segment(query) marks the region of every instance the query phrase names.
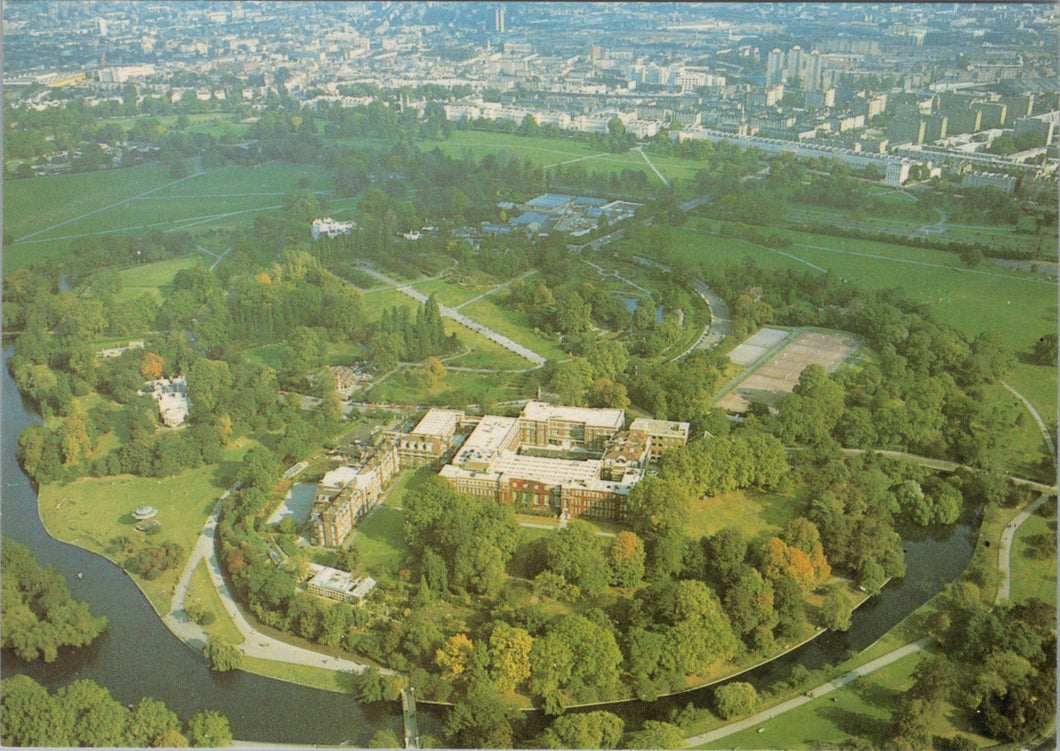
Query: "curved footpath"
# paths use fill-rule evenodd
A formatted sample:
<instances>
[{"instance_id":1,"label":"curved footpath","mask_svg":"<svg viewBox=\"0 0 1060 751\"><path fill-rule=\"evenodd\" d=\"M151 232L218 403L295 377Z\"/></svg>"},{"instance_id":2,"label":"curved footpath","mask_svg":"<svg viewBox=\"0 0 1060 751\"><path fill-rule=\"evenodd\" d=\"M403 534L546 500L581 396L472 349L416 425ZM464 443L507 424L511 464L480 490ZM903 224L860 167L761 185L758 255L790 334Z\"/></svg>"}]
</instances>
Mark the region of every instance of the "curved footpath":
<instances>
[{"instance_id":1,"label":"curved footpath","mask_svg":"<svg viewBox=\"0 0 1060 751\"><path fill-rule=\"evenodd\" d=\"M1019 527L1045 503L1055 493L1045 492L1040 497L1017 514L1003 530L998 551L998 567L1002 577L995 599L994 604L997 605L1010 596L1011 580L1010 560L1012 544Z\"/></svg>"},{"instance_id":2,"label":"curved footpath","mask_svg":"<svg viewBox=\"0 0 1060 751\"><path fill-rule=\"evenodd\" d=\"M193 574L200 561L206 561L210 577L225 608L245 642L238 647L245 656L330 670L359 673L369 666L356 661L332 657L276 639L258 631L249 623L236 604L222 575L216 554L214 536L221 506L226 498L239 487L238 483L223 494L206 522L176 587L171 609L162 619L168 628L179 638L193 648L201 650L208 640L205 631L188 616L184 606L188 585ZM393 673L390 669L380 668L382 673Z\"/></svg>"},{"instance_id":3,"label":"curved footpath","mask_svg":"<svg viewBox=\"0 0 1060 751\"><path fill-rule=\"evenodd\" d=\"M1050 455L1055 463L1057 455L1057 451L1053 436L1049 430L1041 416L1037 410L1027 398L1006 382L1002 380L1001 385L1018 398L1026 407L1038 425L1045 441L1049 449Z\"/></svg>"},{"instance_id":4,"label":"curved footpath","mask_svg":"<svg viewBox=\"0 0 1060 751\"><path fill-rule=\"evenodd\" d=\"M768 720L823 696L860 678L924 648L929 640L925 638L892 651L844 675L823 684L803 694L737 722L732 723L716 730L690 737L685 741L690 748L712 742L744 730L761 725Z\"/></svg>"}]
</instances>

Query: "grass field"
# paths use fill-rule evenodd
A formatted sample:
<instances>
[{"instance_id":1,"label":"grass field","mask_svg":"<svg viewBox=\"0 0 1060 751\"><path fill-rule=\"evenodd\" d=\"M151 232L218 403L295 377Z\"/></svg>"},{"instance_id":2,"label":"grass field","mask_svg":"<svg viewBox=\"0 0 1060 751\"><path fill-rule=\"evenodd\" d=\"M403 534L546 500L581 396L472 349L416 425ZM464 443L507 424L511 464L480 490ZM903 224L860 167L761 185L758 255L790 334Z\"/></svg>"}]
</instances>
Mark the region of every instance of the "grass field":
<instances>
[{"instance_id":1,"label":"grass field","mask_svg":"<svg viewBox=\"0 0 1060 751\"><path fill-rule=\"evenodd\" d=\"M238 645L244 641L244 637L235 625L225 608L209 575L205 561L201 561L196 567L189 584L185 598L185 607L193 605L200 607L213 614L214 620L203 627L209 636L217 636L231 644Z\"/></svg>"},{"instance_id":2,"label":"grass field","mask_svg":"<svg viewBox=\"0 0 1060 751\"><path fill-rule=\"evenodd\" d=\"M349 693L351 689L350 674L314 667L243 656L240 667L248 672L309 687L340 693Z\"/></svg>"},{"instance_id":3,"label":"grass field","mask_svg":"<svg viewBox=\"0 0 1060 751\"><path fill-rule=\"evenodd\" d=\"M1055 542L1057 533L1056 500L1046 501L1046 503L1020 527L1016 535L1011 556L1012 575L1011 584L1011 595L1013 602L1035 597L1055 608L1057 603L1057 563ZM1042 549L1041 543L1047 538L1053 539L1052 555L1035 554L1036 550Z\"/></svg>"},{"instance_id":4,"label":"grass field","mask_svg":"<svg viewBox=\"0 0 1060 751\"><path fill-rule=\"evenodd\" d=\"M168 570L153 582L134 576L158 612L168 612L172 589L207 517L224 489L221 479L232 476L234 468L253 443L245 438L237 441L225 452L223 464L185 471L172 477L160 479L121 475L103 478L83 478L65 485L43 485L39 490L39 506L42 520L50 534L58 539L90 550L120 563L121 553L113 548L112 541L121 536L138 537L132 513L138 506L153 505L158 509L161 532L144 540L151 546L174 541L183 547L185 558L177 568Z\"/></svg>"},{"instance_id":5,"label":"grass field","mask_svg":"<svg viewBox=\"0 0 1060 751\"><path fill-rule=\"evenodd\" d=\"M1019 362L1006 378L1007 382L1024 396L1036 407L1045 423L1055 434L1057 425L1058 404L1057 399L1057 369L1052 367Z\"/></svg>"},{"instance_id":6,"label":"grass field","mask_svg":"<svg viewBox=\"0 0 1060 751\"><path fill-rule=\"evenodd\" d=\"M245 136L249 126L235 121L231 113L212 112L210 113L196 113L187 115L189 123L181 132L189 133L204 133L219 139L227 129L235 137L241 139ZM157 120L167 129L171 131L177 130L178 115L160 115L158 116L137 116L104 118L100 120L101 124L117 124L127 131L132 128L137 121L151 117Z\"/></svg>"},{"instance_id":7,"label":"grass field","mask_svg":"<svg viewBox=\"0 0 1060 751\"><path fill-rule=\"evenodd\" d=\"M425 389L420 387L408 377L396 374L372 389L370 395L372 401L407 403L422 403L426 398L435 403L447 392L451 392L451 398L443 400L450 406L462 408L470 404L492 403L530 395L522 390L519 384L526 383L523 374L485 373L473 373L449 371L445 377L435 382Z\"/></svg>"},{"instance_id":8,"label":"grass field","mask_svg":"<svg viewBox=\"0 0 1060 751\"><path fill-rule=\"evenodd\" d=\"M120 272L123 288L115 299L120 302L132 300L147 292L152 293L160 303L173 290L172 283L175 275L181 270L203 265L203 258L196 256L184 256L167 260L126 269Z\"/></svg>"},{"instance_id":9,"label":"grass field","mask_svg":"<svg viewBox=\"0 0 1060 751\"><path fill-rule=\"evenodd\" d=\"M488 285L477 288L467 288L440 279L414 284L416 290L428 296L434 295L440 304L452 307L460 305L492 289L495 285Z\"/></svg>"},{"instance_id":10,"label":"grass field","mask_svg":"<svg viewBox=\"0 0 1060 751\"><path fill-rule=\"evenodd\" d=\"M4 187L4 226L16 239L109 205L171 182L169 168L163 165L145 165L121 170L109 170L31 179L6 181ZM5 253L5 268L10 264L9 253L14 248L6 248Z\"/></svg>"},{"instance_id":11,"label":"grass field","mask_svg":"<svg viewBox=\"0 0 1060 751\"><path fill-rule=\"evenodd\" d=\"M264 367L269 367L275 370L279 370L282 362L282 358L285 347L284 343L276 343L248 349L244 351L244 357L251 363Z\"/></svg>"},{"instance_id":12,"label":"grass field","mask_svg":"<svg viewBox=\"0 0 1060 751\"><path fill-rule=\"evenodd\" d=\"M226 194L243 195L265 193L282 200L283 194L303 189L302 180L306 189L317 191L330 191L332 186L329 170L324 166L290 163L273 161L251 166L226 166L206 170L202 175L159 191L151 196L195 196L213 194Z\"/></svg>"},{"instance_id":13,"label":"grass field","mask_svg":"<svg viewBox=\"0 0 1060 751\"><path fill-rule=\"evenodd\" d=\"M305 187L317 191L328 191L332 184L326 167L272 162L260 165L216 168L177 183L170 178L168 167L157 165L12 181L5 185L4 228L23 242L4 248L4 271L16 270L39 258L59 258L68 251L70 237L117 232L141 232L147 227L166 229L234 226L252 221L258 213L283 205L283 194ZM355 200L321 196L326 212L339 213L355 205Z\"/></svg>"},{"instance_id":14,"label":"grass field","mask_svg":"<svg viewBox=\"0 0 1060 751\"><path fill-rule=\"evenodd\" d=\"M477 301L461 309L461 312L469 317L527 347L548 359L566 360L566 354L557 344L535 333L527 321L524 312L500 306L492 296Z\"/></svg>"},{"instance_id":15,"label":"grass field","mask_svg":"<svg viewBox=\"0 0 1060 751\"><path fill-rule=\"evenodd\" d=\"M781 530L783 526L801 510L801 504L793 497L738 491L694 501L686 525L686 532L695 539L705 535L711 535L726 527L736 527L754 547L763 543Z\"/></svg>"},{"instance_id":16,"label":"grass field","mask_svg":"<svg viewBox=\"0 0 1060 751\"><path fill-rule=\"evenodd\" d=\"M1023 403L1000 385L994 385L985 390L986 398L1011 415L1015 415L1016 425L1005 430L998 443L996 454L1002 466L1008 467L1012 473L1028 478L1054 481L1055 477L1043 475L1037 464L1045 457L1048 450L1039 428Z\"/></svg>"},{"instance_id":17,"label":"grass field","mask_svg":"<svg viewBox=\"0 0 1060 751\"><path fill-rule=\"evenodd\" d=\"M358 567L371 575L384 572L396 573L404 555L410 551L405 543L403 530L404 518L400 510L385 505L378 508L365 520L358 525L353 544L358 552Z\"/></svg>"}]
</instances>

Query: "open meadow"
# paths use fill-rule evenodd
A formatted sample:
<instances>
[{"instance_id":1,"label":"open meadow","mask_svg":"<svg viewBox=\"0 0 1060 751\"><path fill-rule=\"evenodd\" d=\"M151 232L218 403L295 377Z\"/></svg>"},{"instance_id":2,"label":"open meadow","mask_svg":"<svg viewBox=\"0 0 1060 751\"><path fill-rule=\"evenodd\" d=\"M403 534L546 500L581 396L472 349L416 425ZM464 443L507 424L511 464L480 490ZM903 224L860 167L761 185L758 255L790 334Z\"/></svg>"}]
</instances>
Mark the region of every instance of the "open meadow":
<instances>
[{"instance_id":1,"label":"open meadow","mask_svg":"<svg viewBox=\"0 0 1060 751\"><path fill-rule=\"evenodd\" d=\"M80 237L114 233L142 233L145 229L176 230L207 226L214 228L230 227L252 222L258 214L282 207L284 194L303 187L323 193L331 186L325 167L271 162L250 167L238 166L210 169L181 180L172 180L165 165L152 165L5 182L4 196L4 228L17 242L4 248L4 270L8 273L41 258L60 258L68 251L71 241ZM337 215L356 204L354 200L320 194L326 211Z\"/></svg>"},{"instance_id":2,"label":"open meadow","mask_svg":"<svg viewBox=\"0 0 1060 751\"><path fill-rule=\"evenodd\" d=\"M40 486L39 504L42 520L49 533L56 538L90 550L120 563L124 556L114 542L118 537L144 538L143 546L156 546L166 542L176 542L184 550L180 565L166 571L157 579L150 582L138 576L133 577L145 592L157 611L168 613L172 588L179 576L203 525L246 452L255 442L242 437L226 450L221 464L190 470L162 479L121 475L102 478L81 478L65 485L53 484ZM157 534L145 537L134 530L133 510L141 506L155 506L162 527Z\"/></svg>"}]
</instances>

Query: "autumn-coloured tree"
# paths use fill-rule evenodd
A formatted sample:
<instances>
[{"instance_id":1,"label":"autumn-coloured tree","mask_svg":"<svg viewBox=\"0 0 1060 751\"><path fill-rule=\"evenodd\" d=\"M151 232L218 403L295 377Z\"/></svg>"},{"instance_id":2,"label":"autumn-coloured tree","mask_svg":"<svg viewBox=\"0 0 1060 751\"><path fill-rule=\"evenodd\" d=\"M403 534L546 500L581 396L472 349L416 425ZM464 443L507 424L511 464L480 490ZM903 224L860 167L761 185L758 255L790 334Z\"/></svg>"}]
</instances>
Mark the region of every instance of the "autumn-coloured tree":
<instances>
[{"instance_id":1,"label":"autumn-coloured tree","mask_svg":"<svg viewBox=\"0 0 1060 751\"><path fill-rule=\"evenodd\" d=\"M490 663L495 684L501 691L513 691L530 676L530 654L533 643L533 637L523 629L501 622L493 629L489 642Z\"/></svg>"},{"instance_id":2,"label":"autumn-coloured tree","mask_svg":"<svg viewBox=\"0 0 1060 751\"><path fill-rule=\"evenodd\" d=\"M443 672L443 677L451 680L461 675L468 667L474 648L472 641L466 634L459 633L450 637L444 644L442 648L436 651L436 661Z\"/></svg>"},{"instance_id":3,"label":"autumn-coloured tree","mask_svg":"<svg viewBox=\"0 0 1060 751\"><path fill-rule=\"evenodd\" d=\"M424 365L426 370L430 376L432 382L440 380L446 376L447 370L444 364L438 357L431 356L424 359Z\"/></svg>"},{"instance_id":4,"label":"autumn-coloured tree","mask_svg":"<svg viewBox=\"0 0 1060 751\"><path fill-rule=\"evenodd\" d=\"M165 363L163 358L159 355L151 351L147 351L142 355L140 366L140 372L145 378L152 379L159 379L164 371Z\"/></svg>"},{"instance_id":5,"label":"autumn-coloured tree","mask_svg":"<svg viewBox=\"0 0 1060 751\"><path fill-rule=\"evenodd\" d=\"M610 560L612 568L612 581L616 586L631 587L636 585L643 579L645 566L645 550L642 540L634 533L626 529L617 534L612 543L610 554Z\"/></svg>"}]
</instances>

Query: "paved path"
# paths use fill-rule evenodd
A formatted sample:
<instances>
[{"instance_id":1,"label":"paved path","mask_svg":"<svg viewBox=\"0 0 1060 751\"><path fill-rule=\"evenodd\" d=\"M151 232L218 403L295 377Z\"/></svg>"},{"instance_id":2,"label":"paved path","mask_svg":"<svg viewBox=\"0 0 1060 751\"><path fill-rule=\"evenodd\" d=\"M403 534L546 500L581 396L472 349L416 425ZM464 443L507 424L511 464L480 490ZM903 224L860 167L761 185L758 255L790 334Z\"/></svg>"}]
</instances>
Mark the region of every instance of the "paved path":
<instances>
[{"instance_id":1,"label":"paved path","mask_svg":"<svg viewBox=\"0 0 1060 751\"><path fill-rule=\"evenodd\" d=\"M922 650L928 643L929 639L922 639L916 642L903 646L840 677L819 686L803 694L737 722L732 723L716 730L690 737L686 741L687 747L694 747L715 741L741 731L760 726L765 722L790 710L808 703L894 662Z\"/></svg>"},{"instance_id":2,"label":"paved path","mask_svg":"<svg viewBox=\"0 0 1060 751\"><path fill-rule=\"evenodd\" d=\"M404 748L409 749L419 749L421 744L417 718L415 686L401 690L404 730Z\"/></svg>"},{"instance_id":3,"label":"paved path","mask_svg":"<svg viewBox=\"0 0 1060 751\"><path fill-rule=\"evenodd\" d=\"M710 194L705 194L684 202L680 206L681 210L687 213L693 210L699 206L710 201Z\"/></svg>"},{"instance_id":4,"label":"paved path","mask_svg":"<svg viewBox=\"0 0 1060 751\"><path fill-rule=\"evenodd\" d=\"M515 279L512 279L502 284L498 285L487 291L479 295L456 306L454 309L458 310L464 307L472 304L483 298L493 294L498 291L511 285ZM524 279L539 272L535 269L525 273L517 278Z\"/></svg>"},{"instance_id":5,"label":"paved path","mask_svg":"<svg viewBox=\"0 0 1060 751\"><path fill-rule=\"evenodd\" d=\"M206 561L209 574L225 609L244 639L240 649L244 655L263 659L345 672L360 672L368 666L356 661L333 657L284 642L259 632L249 623L236 604L223 577L216 555L214 536L220 510L224 501L240 484L236 484L223 495L207 520L176 588L171 611L161 619L176 636L194 648L201 649L206 643L206 633L187 616L184 605L187 589L195 569L200 561ZM382 673L393 673L390 669L380 668Z\"/></svg>"},{"instance_id":6,"label":"paved path","mask_svg":"<svg viewBox=\"0 0 1060 751\"><path fill-rule=\"evenodd\" d=\"M923 236L927 236L933 234L944 234L946 231L945 227L948 217L946 213L936 206L934 210L939 214L940 218L935 224L924 224L908 236L911 238L915 238Z\"/></svg>"},{"instance_id":7,"label":"paved path","mask_svg":"<svg viewBox=\"0 0 1060 751\"><path fill-rule=\"evenodd\" d=\"M731 331L731 322L729 308L725 300L709 289L705 282L697 279L693 283L693 287L698 295L704 300L710 312L710 322L698 340L690 347L674 359L682 359L696 349L712 348L717 346Z\"/></svg>"},{"instance_id":8,"label":"paved path","mask_svg":"<svg viewBox=\"0 0 1060 751\"><path fill-rule=\"evenodd\" d=\"M667 179L651 161L647 154L643 150L641 147L637 147L632 150L639 152L644 160L657 176L666 186L668 188L672 187L670 183Z\"/></svg>"},{"instance_id":9,"label":"paved path","mask_svg":"<svg viewBox=\"0 0 1060 751\"><path fill-rule=\"evenodd\" d=\"M232 250L234 246L229 246L229 248L223 252L220 256L217 256L216 261L210 266L210 271L213 272L216 268Z\"/></svg>"},{"instance_id":10,"label":"paved path","mask_svg":"<svg viewBox=\"0 0 1060 751\"><path fill-rule=\"evenodd\" d=\"M998 551L998 567L1002 577L994 603L996 606L1010 597L1011 583L1010 558L1012 545L1015 535L1021 525L1030 518L1045 501L1055 494L1046 492L1042 494L1037 500L1030 504L1018 514L1003 530Z\"/></svg>"},{"instance_id":11,"label":"paved path","mask_svg":"<svg viewBox=\"0 0 1060 751\"><path fill-rule=\"evenodd\" d=\"M547 361L543 356L489 328L448 306L439 304L440 313L445 317L452 319L472 330L485 336L492 341L530 361L537 366L544 366ZM401 283L371 268L363 267L362 271L388 284L403 293L422 303L427 301L428 296L406 284Z\"/></svg>"},{"instance_id":12,"label":"paved path","mask_svg":"<svg viewBox=\"0 0 1060 751\"><path fill-rule=\"evenodd\" d=\"M1048 447L1055 466L1057 455L1057 451L1053 436L1039 413L1030 401L1006 382L1002 381L1002 385L1009 391L1022 401L1027 408L1038 425L1045 441Z\"/></svg>"},{"instance_id":13,"label":"paved path","mask_svg":"<svg viewBox=\"0 0 1060 751\"><path fill-rule=\"evenodd\" d=\"M651 296L651 291L636 283L622 276L615 270L609 270L583 257L581 260L592 267L596 269L601 276L611 276L620 280L632 287Z\"/></svg>"}]
</instances>

